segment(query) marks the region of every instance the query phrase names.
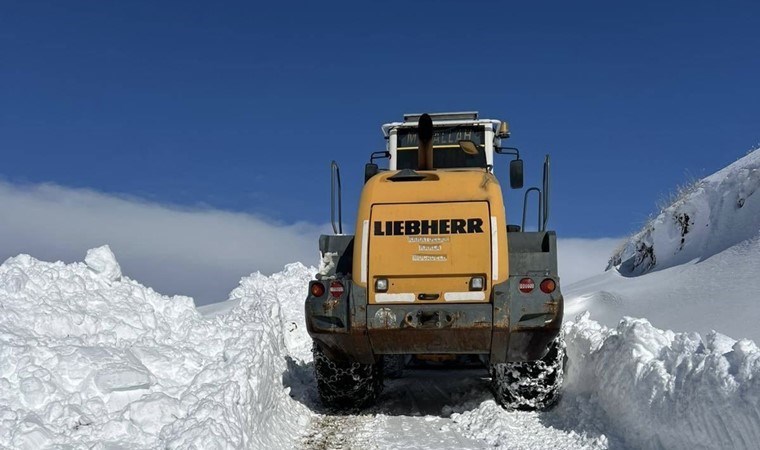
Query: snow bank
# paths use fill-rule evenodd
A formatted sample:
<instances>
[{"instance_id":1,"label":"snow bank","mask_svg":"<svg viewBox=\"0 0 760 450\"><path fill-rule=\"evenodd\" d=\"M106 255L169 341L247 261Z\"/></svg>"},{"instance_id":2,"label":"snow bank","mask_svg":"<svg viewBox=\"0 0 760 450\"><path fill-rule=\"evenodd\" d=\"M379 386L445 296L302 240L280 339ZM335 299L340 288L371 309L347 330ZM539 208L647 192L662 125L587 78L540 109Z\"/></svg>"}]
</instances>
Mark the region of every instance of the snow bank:
<instances>
[{"instance_id":1,"label":"snow bank","mask_svg":"<svg viewBox=\"0 0 760 450\"><path fill-rule=\"evenodd\" d=\"M626 276L637 275L678 265L694 260L703 260L743 241L757 236L760 230L760 149L757 149L729 166L683 190L673 204L665 208L638 233L631 237L610 261L610 267L615 267Z\"/></svg>"},{"instance_id":2,"label":"snow bank","mask_svg":"<svg viewBox=\"0 0 760 450\"><path fill-rule=\"evenodd\" d=\"M476 396L473 401L463 403L451 417L465 436L480 440L489 446L504 448L558 448L755 449L760 441L760 349L750 340L737 341L713 332L703 338L695 333L676 333L655 328L647 320L626 318L615 328L604 327L585 314L563 326L567 347L568 360L562 398L555 408L546 412L507 412L490 399L484 401Z\"/></svg>"},{"instance_id":3,"label":"snow bank","mask_svg":"<svg viewBox=\"0 0 760 450\"><path fill-rule=\"evenodd\" d=\"M292 263L281 273L268 278L258 274L245 278L231 296L231 311L207 320L199 314L189 297L165 297L121 275L120 267L107 246L87 252L86 264L45 263L25 255L8 259L0 268L0 447L31 448L74 446L197 448L290 448L309 418L304 406L290 398L283 384L289 340L300 343L304 337L288 338L305 332L286 317L299 317L300 300L315 269ZM305 344L293 344L292 356L306 355Z\"/></svg>"},{"instance_id":4,"label":"snow bank","mask_svg":"<svg viewBox=\"0 0 760 450\"><path fill-rule=\"evenodd\" d=\"M614 329L609 329L593 321L586 314L564 326L569 361L564 390L564 401L572 402L575 397L588 398L597 419L627 447L636 448L696 449L701 448L756 448L760 438L760 351L751 340L737 341L713 332L703 339L696 333L675 333L654 328L647 320L626 318Z\"/></svg>"}]
</instances>

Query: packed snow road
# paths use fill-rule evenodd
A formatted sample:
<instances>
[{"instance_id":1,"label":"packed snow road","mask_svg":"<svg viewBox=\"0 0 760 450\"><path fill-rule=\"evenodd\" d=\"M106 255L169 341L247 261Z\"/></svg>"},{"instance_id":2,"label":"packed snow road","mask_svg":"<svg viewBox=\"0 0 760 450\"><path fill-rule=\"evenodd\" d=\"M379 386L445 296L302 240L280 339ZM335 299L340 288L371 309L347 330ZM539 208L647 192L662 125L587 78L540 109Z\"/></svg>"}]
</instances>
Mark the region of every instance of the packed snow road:
<instances>
[{"instance_id":1,"label":"packed snow road","mask_svg":"<svg viewBox=\"0 0 760 450\"><path fill-rule=\"evenodd\" d=\"M477 393L484 388L483 373L472 371L459 371L455 373L447 373L435 370L407 371L403 379L387 380L385 392L378 405L364 411L343 413L325 410L320 407L317 399L311 395L303 400L318 414L304 440L304 448L310 449L331 448L380 448L384 447L405 448L441 448L447 446L462 448L476 448L477 443L451 431L450 405L458 403L461 396Z\"/></svg>"},{"instance_id":2,"label":"packed snow road","mask_svg":"<svg viewBox=\"0 0 760 450\"><path fill-rule=\"evenodd\" d=\"M459 369L455 370L431 368L407 370L401 379L386 380L385 390L377 405L364 411L343 413L325 410L320 407L314 389L298 400L305 402L316 413L308 433L301 443L303 449L433 449L450 448L473 449L499 447L521 449L534 448L538 449L553 448L563 449L594 448L607 448L607 440L597 431L579 430L589 424L578 420L571 411L561 408L545 413L509 412L496 405L488 388L488 373L483 369Z\"/></svg>"}]
</instances>

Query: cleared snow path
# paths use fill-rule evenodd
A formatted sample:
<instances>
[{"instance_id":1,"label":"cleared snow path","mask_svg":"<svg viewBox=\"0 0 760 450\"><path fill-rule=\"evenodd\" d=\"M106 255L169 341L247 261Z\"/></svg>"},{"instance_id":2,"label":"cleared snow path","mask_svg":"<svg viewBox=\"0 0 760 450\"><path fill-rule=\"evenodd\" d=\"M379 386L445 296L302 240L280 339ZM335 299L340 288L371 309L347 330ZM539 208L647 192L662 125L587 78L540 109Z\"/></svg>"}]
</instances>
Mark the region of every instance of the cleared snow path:
<instances>
[{"instance_id":1,"label":"cleared snow path","mask_svg":"<svg viewBox=\"0 0 760 450\"><path fill-rule=\"evenodd\" d=\"M301 400L318 413L303 441L303 449L436 449L447 448L478 449L482 448L547 449L607 448L606 439L597 433L577 432L570 423L579 424L577 416L568 421L566 415L576 416L573 412L561 408L545 413L507 412L495 403L488 388L487 372L482 369L441 370L431 369L407 370L401 379L387 380L385 390L377 405L364 411L344 414L327 411L320 407L314 389L309 390Z\"/></svg>"}]
</instances>

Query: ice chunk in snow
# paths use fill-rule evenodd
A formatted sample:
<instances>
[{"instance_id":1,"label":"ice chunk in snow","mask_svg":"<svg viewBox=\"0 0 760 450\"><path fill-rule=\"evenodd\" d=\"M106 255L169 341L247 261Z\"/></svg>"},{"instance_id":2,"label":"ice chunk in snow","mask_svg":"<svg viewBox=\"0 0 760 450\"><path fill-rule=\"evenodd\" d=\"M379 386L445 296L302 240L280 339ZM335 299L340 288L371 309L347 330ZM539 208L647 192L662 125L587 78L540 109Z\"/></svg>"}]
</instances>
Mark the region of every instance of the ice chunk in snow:
<instances>
[{"instance_id":1,"label":"ice chunk in snow","mask_svg":"<svg viewBox=\"0 0 760 450\"><path fill-rule=\"evenodd\" d=\"M45 427L40 419L33 414L23 420L14 433L12 443L13 447L18 448L28 448L28 449L49 447L53 436L49 429Z\"/></svg>"},{"instance_id":2,"label":"ice chunk in snow","mask_svg":"<svg viewBox=\"0 0 760 450\"><path fill-rule=\"evenodd\" d=\"M22 269L17 268L13 268L6 273L0 276L0 288L11 294L20 293L24 288L29 279Z\"/></svg>"},{"instance_id":3,"label":"ice chunk in snow","mask_svg":"<svg viewBox=\"0 0 760 450\"><path fill-rule=\"evenodd\" d=\"M95 272L102 275L107 279L113 281L120 280L122 275L120 266L117 261L108 244L100 247L88 250L86 255L85 262L88 267Z\"/></svg>"},{"instance_id":4,"label":"ice chunk in snow","mask_svg":"<svg viewBox=\"0 0 760 450\"><path fill-rule=\"evenodd\" d=\"M154 393L130 404L127 409L127 415L132 422L146 432L153 434L158 434L163 426L171 423L184 414L180 409L178 400L162 393Z\"/></svg>"},{"instance_id":5,"label":"ice chunk in snow","mask_svg":"<svg viewBox=\"0 0 760 450\"><path fill-rule=\"evenodd\" d=\"M96 373L94 381L96 385L102 392L107 393L117 391L124 391L142 389L147 389L152 383L150 374L147 369L128 364L112 364L101 369Z\"/></svg>"}]
</instances>

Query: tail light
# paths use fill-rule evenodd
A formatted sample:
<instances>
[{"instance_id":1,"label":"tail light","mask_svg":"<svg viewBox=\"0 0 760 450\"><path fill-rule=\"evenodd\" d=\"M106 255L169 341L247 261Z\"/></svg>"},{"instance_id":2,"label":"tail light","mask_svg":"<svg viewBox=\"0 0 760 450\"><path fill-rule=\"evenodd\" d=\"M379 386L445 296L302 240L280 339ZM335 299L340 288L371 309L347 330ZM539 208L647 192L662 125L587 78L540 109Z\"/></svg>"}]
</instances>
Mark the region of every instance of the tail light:
<instances>
[{"instance_id":1,"label":"tail light","mask_svg":"<svg viewBox=\"0 0 760 450\"><path fill-rule=\"evenodd\" d=\"M518 286L520 291L523 293L528 293L532 292L535 288L535 284L533 280L530 278L524 278L522 279L521 279Z\"/></svg>"},{"instance_id":2,"label":"tail light","mask_svg":"<svg viewBox=\"0 0 760 450\"><path fill-rule=\"evenodd\" d=\"M325 289L324 285L320 282L313 282L310 287L310 292L313 297L321 297L325 294Z\"/></svg>"},{"instance_id":3,"label":"tail light","mask_svg":"<svg viewBox=\"0 0 760 450\"><path fill-rule=\"evenodd\" d=\"M341 297L344 292L344 287L342 283L338 281L333 281L330 285L329 291L331 296L337 298Z\"/></svg>"},{"instance_id":4,"label":"tail light","mask_svg":"<svg viewBox=\"0 0 760 450\"><path fill-rule=\"evenodd\" d=\"M556 287L556 282L552 279L544 279L540 284L540 288L543 293L549 294L555 291Z\"/></svg>"}]
</instances>

